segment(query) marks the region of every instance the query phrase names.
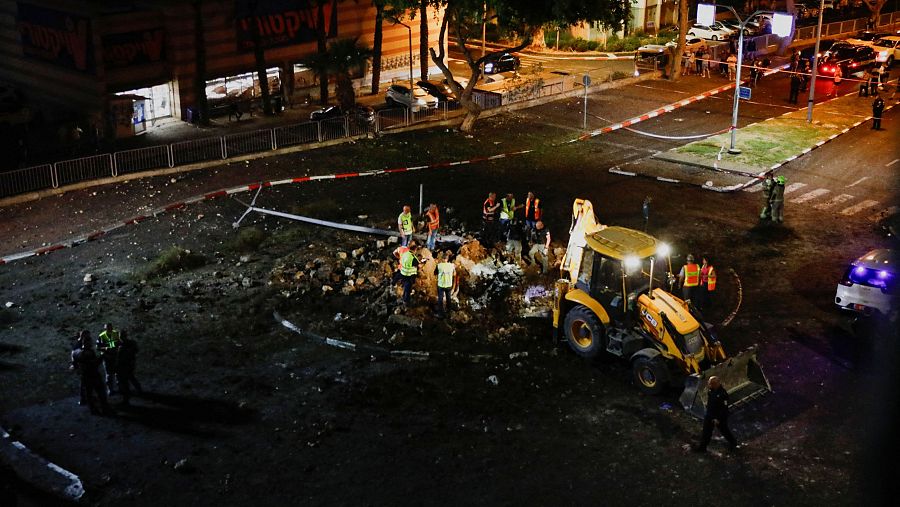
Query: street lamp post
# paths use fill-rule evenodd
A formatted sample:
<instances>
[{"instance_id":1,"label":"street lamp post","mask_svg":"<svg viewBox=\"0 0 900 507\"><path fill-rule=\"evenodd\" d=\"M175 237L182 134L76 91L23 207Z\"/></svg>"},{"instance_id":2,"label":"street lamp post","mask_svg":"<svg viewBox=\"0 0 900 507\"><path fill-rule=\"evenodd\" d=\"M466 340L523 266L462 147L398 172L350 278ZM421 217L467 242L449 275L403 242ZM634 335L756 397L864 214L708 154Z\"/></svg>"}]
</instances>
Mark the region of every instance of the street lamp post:
<instances>
[{"instance_id":1,"label":"street lamp post","mask_svg":"<svg viewBox=\"0 0 900 507\"><path fill-rule=\"evenodd\" d=\"M403 26L407 28L409 36L409 88L411 100L411 104L415 103L414 102L413 71L412 46L412 42L411 27L408 25L398 20L393 20L394 22Z\"/></svg>"},{"instance_id":2,"label":"street lamp post","mask_svg":"<svg viewBox=\"0 0 900 507\"><path fill-rule=\"evenodd\" d=\"M736 135L738 123L740 96L741 74L743 59L743 41L746 24L758 14L767 11L757 10L746 18L742 20L735 9L728 5L698 4L697 21L700 24L713 25L715 20L715 7L722 7L730 10L735 17L739 22L738 28L739 32L734 93L733 98L733 102L732 121L730 131L730 146L727 153L734 154L738 154L742 151L736 147ZM776 16L782 13L775 13ZM704 17L703 21L700 17Z\"/></svg>"},{"instance_id":3,"label":"street lamp post","mask_svg":"<svg viewBox=\"0 0 900 507\"><path fill-rule=\"evenodd\" d=\"M812 122L812 118L815 94L815 89L818 61L818 56L820 47L821 35L823 20L824 0L820 0L820 4L819 8L816 37L816 41L813 54L808 104L807 119L808 124Z\"/></svg>"}]
</instances>

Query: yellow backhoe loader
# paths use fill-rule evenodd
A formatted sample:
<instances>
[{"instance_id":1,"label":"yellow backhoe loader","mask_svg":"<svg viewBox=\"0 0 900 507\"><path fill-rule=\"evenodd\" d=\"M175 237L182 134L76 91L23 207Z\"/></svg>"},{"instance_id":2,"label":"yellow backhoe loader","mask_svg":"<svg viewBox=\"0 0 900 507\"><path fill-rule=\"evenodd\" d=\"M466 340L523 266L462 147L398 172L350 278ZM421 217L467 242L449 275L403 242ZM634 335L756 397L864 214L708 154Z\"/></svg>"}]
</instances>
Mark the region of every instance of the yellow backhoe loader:
<instances>
[{"instance_id":1,"label":"yellow backhoe loader","mask_svg":"<svg viewBox=\"0 0 900 507\"><path fill-rule=\"evenodd\" d=\"M692 304L666 291L674 284L668 245L645 233L628 228L599 224L589 200L576 199L574 203L569 243L561 267L561 275L555 286L553 313L554 335L563 340L581 357L592 359L608 353L631 361L634 382L645 392L655 394L683 378L685 386L679 400L686 410L698 417L704 416L707 397L707 378L717 375L729 392L732 406L739 405L772 390L757 360L755 347L729 358L721 343ZM661 271L663 279L654 277L655 270Z\"/></svg>"}]
</instances>

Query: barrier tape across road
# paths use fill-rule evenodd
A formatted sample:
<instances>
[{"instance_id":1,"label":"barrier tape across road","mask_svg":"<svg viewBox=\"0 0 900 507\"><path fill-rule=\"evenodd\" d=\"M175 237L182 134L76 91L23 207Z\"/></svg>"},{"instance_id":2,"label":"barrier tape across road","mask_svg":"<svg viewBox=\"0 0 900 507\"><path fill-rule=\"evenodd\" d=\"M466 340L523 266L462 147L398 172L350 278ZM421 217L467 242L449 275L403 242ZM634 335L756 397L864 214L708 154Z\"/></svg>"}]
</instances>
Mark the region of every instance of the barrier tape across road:
<instances>
[{"instance_id":1,"label":"barrier tape across road","mask_svg":"<svg viewBox=\"0 0 900 507\"><path fill-rule=\"evenodd\" d=\"M494 160L526 154L535 151L530 149L472 158L467 160L443 162L425 165L378 170L339 173L327 175L307 176L253 183L202 194L156 208L144 214L135 216L72 239L34 249L0 257L0 265L72 247L101 238L114 231L128 225L132 225L168 212L185 208L189 205L239 193L256 190L260 188L325 180L345 179L359 177L401 173L427 169L445 168ZM564 144L581 141L627 127L734 88L735 84L731 83L661 107L655 110L609 126L596 130L573 139ZM766 73L778 72L780 67Z\"/></svg>"}]
</instances>

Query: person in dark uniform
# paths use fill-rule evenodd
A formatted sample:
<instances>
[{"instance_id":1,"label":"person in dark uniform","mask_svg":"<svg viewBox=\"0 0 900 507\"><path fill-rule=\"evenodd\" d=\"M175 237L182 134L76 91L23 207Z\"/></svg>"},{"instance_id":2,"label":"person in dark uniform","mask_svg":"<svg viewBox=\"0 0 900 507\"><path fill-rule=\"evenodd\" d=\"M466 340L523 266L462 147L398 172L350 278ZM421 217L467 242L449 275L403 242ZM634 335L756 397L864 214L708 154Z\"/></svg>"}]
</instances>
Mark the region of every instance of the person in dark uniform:
<instances>
[{"instance_id":1,"label":"person in dark uniform","mask_svg":"<svg viewBox=\"0 0 900 507\"><path fill-rule=\"evenodd\" d=\"M91 341L90 331L86 330L82 330L76 337L73 343L70 357L71 365L74 369L74 364L76 352L81 350L85 342ZM87 404L86 391L82 382L80 390L80 394L79 405L83 406Z\"/></svg>"},{"instance_id":2,"label":"person in dark uniform","mask_svg":"<svg viewBox=\"0 0 900 507\"><path fill-rule=\"evenodd\" d=\"M789 103L794 104L798 104L798 98L802 82L800 75L795 72L791 74L790 81L790 86Z\"/></svg>"},{"instance_id":3,"label":"person in dark uniform","mask_svg":"<svg viewBox=\"0 0 900 507\"><path fill-rule=\"evenodd\" d=\"M106 391L100 371L101 361L94 350L90 339L86 339L80 349L75 350L72 354L72 364L70 368L80 374L81 386L81 391L84 395L90 408L92 414L107 414L111 413L107 400ZM99 399L99 411L94 395Z\"/></svg>"},{"instance_id":4,"label":"person in dark uniform","mask_svg":"<svg viewBox=\"0 0 900 507\"><path fill-rule=\"evenodd\" d=\"M873 124L872 129L877 130L881 130L881 120L883 112L885 106L884 101L876 91L875 95L875 99L872 104Z\"/></svg>"},{"instance_id":5,"label":"person in dark uniform","mask_svg":"<svg viewBox=\"0 0 900 507\"><path fill-rule=\"evenodd\" d=\"M131 387L133 386L138 394L142 393L142 388L135 376L136 356L138 351L138 347L135 341L129 338L126 331L122 329L120 338L121 340L118 352L118 360L116 373L119 389L123 397L122 403L126 405L129 403L131 395Z\"/></svg>"},{"instance_id":6,"label":"person in dark uniform","mask_svg":"<svg viewBox=\"0 0 900 507\"><path fill-rule=\"evenodd\" d=\"M728 426L728 418L729 414L728 405L728 394L726 390L722 385L718 377L712 375L708 380L708 396L706 412L703 422L701 441L699 445L693 448L695 452L705 452L712 436L713 427L718 427L719 431L722 435L729 443L729 450L735 450L739 448L737 441Z\"/></svg>"}]
</instances>

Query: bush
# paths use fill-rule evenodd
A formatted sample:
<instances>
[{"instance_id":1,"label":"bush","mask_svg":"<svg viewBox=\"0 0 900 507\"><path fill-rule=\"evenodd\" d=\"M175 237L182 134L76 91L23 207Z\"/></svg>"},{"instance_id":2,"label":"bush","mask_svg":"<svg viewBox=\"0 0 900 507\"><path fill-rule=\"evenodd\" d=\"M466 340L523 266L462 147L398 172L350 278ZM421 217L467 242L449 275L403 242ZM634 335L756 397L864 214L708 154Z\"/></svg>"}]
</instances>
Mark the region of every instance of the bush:
<instances>
[{"instance_id":1,"label":"bush","mask_svg":"<svg viewBox=\"0 0 900 507\"><path fill-rule=\"evenodd\" d=\"M142 278L150 278L162 276L169 273L178 272L194 269L203 266L206 262L205 257L201 255L182 248L178 246L173 246L161 252L159 255L142 274Z\"/></svg>"},{"instance_id":2,"label":"bush","mask_svg":"<svg viewBox=\"0 0 900 507\"><path fill-rule=\"evenodd\" d=\"M621 71L614 71L611 76L611 80L616 80L623 79L629 77L631 77L631 74Z\"/></svg>"}]
</instances>

